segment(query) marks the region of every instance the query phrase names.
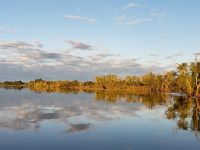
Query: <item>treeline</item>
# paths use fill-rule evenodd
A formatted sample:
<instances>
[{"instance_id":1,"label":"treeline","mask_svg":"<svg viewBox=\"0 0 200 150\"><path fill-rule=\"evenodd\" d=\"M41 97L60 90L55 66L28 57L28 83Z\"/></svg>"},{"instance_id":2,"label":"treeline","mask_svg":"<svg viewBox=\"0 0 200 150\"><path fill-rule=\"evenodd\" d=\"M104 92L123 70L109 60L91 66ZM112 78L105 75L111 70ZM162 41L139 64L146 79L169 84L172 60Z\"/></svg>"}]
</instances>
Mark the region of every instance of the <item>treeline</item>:
<instances>
[{"instance_id":1,"label":"treeline","mask_svg":"<svg viewBox=\"0 0 200 150\"><path fill-rule=\"evenodd\" d=\"M19 86L28 87L36 91L61 91L65 89L82 90L115 90L117 91L122 90L138 92L162 92L160 91L169 92L174 92L185 93L189 96L200 96L200 61L196 59L190 63L186 63L178 64L176 69L173 71L169 71L162 74L156 74L152 72L141 76L132 76L120 77L113 75L97 76L94 82L90 81L82 82L76 80L72 81L65 80L63 81L48 81L40 79L36 79L36 80L25 83L21 81L16 81L12 82L8 81L0 83L0 86Z\"/></svg>"},{"instance_id":2,"label":"treeline","mask_svg":"<svg viewBox=\"0 0 200 150\"><path fill-rule=\"evenodd\" d=\"M7 81L3 82L0 82L0 86L5 86L3 87L9 86L7 87L12 86L17 86L22 87L27 83L20 81Z\"/></svg>"},{"instance_id":3,"label":"treeline","mask_svg":"<svg viewBox=\"0 0 200 150\"><path fill-rule=\"evenodd\" d=\"M70 81L66 80L62 81L49 81L41 79L37 79L33 81L31 81L27 84L27 88L28 87L35 91L67 91L64 89L73 90L87 89L89 90L94 88L95 87L95 83L91 81L82 82L76 81L78 80Z\"/></svg>"},{"instance_id":4,"label":"treeline","mask_svg":"<svg viewBox=\"0 0 200 150\"><path fill-rule=\"evenodd\" d=\"M141 76L128 76L124 78L120 78L115 75L100 76L96 77L96 79L95 84L98 89L130 89L134 88L134 87L139 89L142 87L149 88L150 91L153 92L163 91L168 92L176 92L185 93L189 96L200 96L200 62L196 58L194 62L188 63L184 63L178 64L176 69L173 71L166 72L163 74L156 74L151 72L145 75Z\"/></svg>"}]
</instances>

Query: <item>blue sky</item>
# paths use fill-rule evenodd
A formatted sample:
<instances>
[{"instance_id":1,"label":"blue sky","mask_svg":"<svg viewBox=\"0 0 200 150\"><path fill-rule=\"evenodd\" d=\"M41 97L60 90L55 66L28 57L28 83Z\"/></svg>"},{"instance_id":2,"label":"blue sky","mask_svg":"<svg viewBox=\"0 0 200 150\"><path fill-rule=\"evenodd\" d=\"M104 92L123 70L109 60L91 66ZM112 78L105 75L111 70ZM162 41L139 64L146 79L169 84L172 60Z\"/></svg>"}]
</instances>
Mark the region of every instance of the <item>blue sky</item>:
<instances>
[{"instance_id":1,"label":"blue sky","mask_svg":"<svg viewBox=\"0 0 200 150\"><path fill-rule=\"evenodd\" d=\"M200 21L199 17L200 13L200 0L169 0L165 1L157 0L108 0L42 0L36 0L32 1L22 0L0 0L0 69L1 71L0 80L29 80L39 77L49 79L66 79L93 80L95 75L113 73L121 75L136 74L142 74L149 71L162 72L172 68L176 63L193 60L194 54L200 52L199 43L200 27ZM58 73L50 73L54 71ZM15 75L12 74L15 70Z\"/></svg>"}]
</instances>

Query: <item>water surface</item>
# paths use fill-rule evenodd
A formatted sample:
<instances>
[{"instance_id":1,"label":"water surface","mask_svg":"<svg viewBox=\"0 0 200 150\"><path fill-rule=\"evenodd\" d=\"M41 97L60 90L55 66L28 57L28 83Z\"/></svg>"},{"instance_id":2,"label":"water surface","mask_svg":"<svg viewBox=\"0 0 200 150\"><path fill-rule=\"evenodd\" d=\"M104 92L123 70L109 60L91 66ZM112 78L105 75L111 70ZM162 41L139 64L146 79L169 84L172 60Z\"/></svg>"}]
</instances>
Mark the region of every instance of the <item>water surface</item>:
<instances>
[{"instance_id":1,"label":"water surface","mask_svg":"<svg viewBox=\"0 0 200 150\"><path fill-rule=\"evenodd\" d=\"M200 149L199 133L200 129L198 100L184 100L184 98L172 97L165 95L142 95L112 92L83 93L85 92L60 93L34 92L27 89L18 90L10 89L0 89L0 150L45 150L43 149L53 150L57 149L62 150L70 149L77 150L100 150L105 149L112 150L153 150L157 149L168 150L175 150L179 149L186 150L190 149L195 150Z\"/></svg>"}]
</instances>

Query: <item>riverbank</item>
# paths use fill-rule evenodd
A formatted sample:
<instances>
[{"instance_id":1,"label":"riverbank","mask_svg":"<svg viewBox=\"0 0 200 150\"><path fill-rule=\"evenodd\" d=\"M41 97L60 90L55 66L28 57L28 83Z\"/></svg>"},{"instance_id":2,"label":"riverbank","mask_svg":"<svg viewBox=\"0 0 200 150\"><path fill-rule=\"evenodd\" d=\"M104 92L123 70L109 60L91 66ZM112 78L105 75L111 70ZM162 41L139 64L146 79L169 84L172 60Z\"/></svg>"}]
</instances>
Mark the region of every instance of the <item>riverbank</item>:
<instances>
[{"instance_id":1,"label":"riverbank","mask_svg":"<svg viewBox=\"0 0 200 150\"><path fill-rule=\"evenodd\" d=\"M88 92L103 93L108 96L111 95L120 95L125 93L126 94L138 94L142 95L159 94L165 93L166 94L174 96L188 97L189 96L185 93L176 92L158 91L152 91L151 87L147 86L120 86L122 87L117 86L112 88L99 88L96 84L95 82L88 81L84 82L72 81L50 81L42 80L38 81L39 80L35 81L26 82L16 81L12 81L0 83L0 88L13 89L18 89L20 90L26 88L30 89L31 91L38 92L50 92L65 93L69 93L74 92L72 93L84 92ZM194 97L200 98L200 95Z\"/></svg>"}]
</instances>

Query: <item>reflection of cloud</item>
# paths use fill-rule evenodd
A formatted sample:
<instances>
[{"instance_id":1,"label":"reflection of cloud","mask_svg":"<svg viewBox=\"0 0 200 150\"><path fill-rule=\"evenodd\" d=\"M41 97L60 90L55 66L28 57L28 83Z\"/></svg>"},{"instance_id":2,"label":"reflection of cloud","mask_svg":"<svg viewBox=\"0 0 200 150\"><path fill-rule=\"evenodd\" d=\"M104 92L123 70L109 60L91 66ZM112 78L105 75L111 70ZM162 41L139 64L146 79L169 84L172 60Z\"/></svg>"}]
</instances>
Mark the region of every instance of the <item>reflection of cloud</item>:
<instances>
[{"instance_id":1,"label":"reflection of cloud","mask_svg":"<svg viewBox=\"0 0 200 150\"><path fill-rule=\"evenodd\" d=\"M43 120L56 119L60 118L60 108L59 108L52 106L33 106L29 105L31 106L26 105L24 108L25 109L23 115L26 118L33 120ZM28 110L29 108L29 112ZM20 111L19 109L18 111Z\"/></svg>"},{"instance_id":2,"label":"reflection of cloud","mask_svg":"<svg viewBox=\"0 0 200 150\"><path fill-rule=\"evenodd\" d=\"M16 131L17 130L25 130L23 129L35 130L39 128L39 124L36 122L27 120L19 119L14 119L16 120L12 120L8 122L0 122L0 127L2 128Z\"/></svg>"},{"instance_id":3,"label":"reflection of cloud","mask_svg":"<svg viewBox=\"0 0 200 150\"><path fill-rule=\"evenodd\" d=\"M55 109L54 108L54 107L42 107L24 105L20 107L16 106L1 108L0 115L0 127L14 130L31 129L37 129L39 126L39 122L43 120L55 119L59 119L60 118L59 114L60 112ZM8 117L5 117L6 116Z\"/></svg>"},{"instance_id":4,"label":"reflection of cloud","mask_svg":"<svg viewBox=\"0 0 200 150\"><path fill-rule=\"evenodd\" d=\"M19 97L20 94L14 96L12 92L5 91L4 94L9 94L8 98L0 99L0 128L8 129L13 130L22 130L26 129L31 130L35 130L39 128L41 122L46 120L50 120L62 123L70 126L69 132L76 132L89 129L91 126L95 125L95 122L105 122L117 119L125 116L128 117L135 117L137 116L136 112L139 111L142 105L136 105L133 103L125 103L127 102L119 103L114 103L116 104L101 102L93 101L92 95L87 95L83 101L83 97L73 95L70 98L70 95L67 95L67 102L66 99L66 95L60 95L59 99L55 101L55 97L50 94L42 95L38 94L38 96L33 95L33 97L26 93L27 91L22 90L21 92L29 96L23 97ZM86 118L87 124L83 124L78 121L80 117Z\"/></svg>"},{"instance_id":5,"label":"reflection of cloud","mask_svg":"<svg viewBox=\"0 0 200 150\"><path fill-rule=\"evenodd\" d=\"M84 131L90 129L91 125L88 123L86 124L70 124L70 127L67 131L67 133L72 133Z\"/></svg>"},{"instance_id":6,"label":"reflection of cloud","mask_svg":"<svg viewBox=\"0 0 200 150\"><path fill-rule=\"evenodd\" d=\"M26 118L26 116L24 116L27 112L23 110L23 108L21 109L15 106L11 106L13 107L1 107L0 116L0 127L3 128L13 130L17 130L30 129L34 130L38 128L39 126L38 122L37 122L35 118L34 120L31 116L31 120L30 118Z\"/></svg>"}]
</instances>

